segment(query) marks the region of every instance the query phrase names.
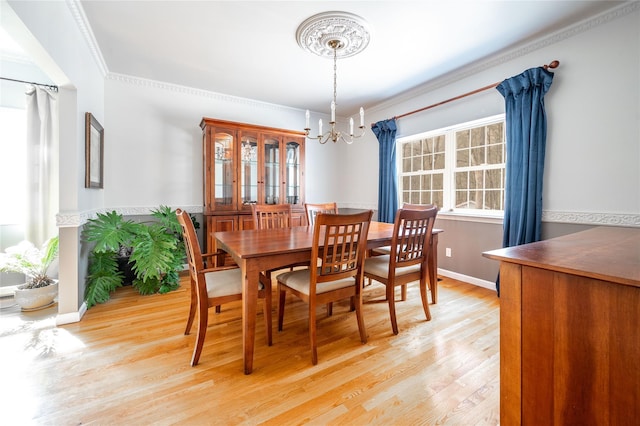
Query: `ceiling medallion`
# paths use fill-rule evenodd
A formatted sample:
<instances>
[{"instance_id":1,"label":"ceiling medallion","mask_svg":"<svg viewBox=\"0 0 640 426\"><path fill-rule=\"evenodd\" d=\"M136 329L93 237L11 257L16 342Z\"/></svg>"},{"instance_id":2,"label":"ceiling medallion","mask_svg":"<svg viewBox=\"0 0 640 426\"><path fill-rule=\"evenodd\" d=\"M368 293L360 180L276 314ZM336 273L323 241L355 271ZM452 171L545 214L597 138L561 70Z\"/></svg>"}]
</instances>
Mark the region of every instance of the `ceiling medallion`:
<instances>
[{"instance_id":1,"label":"ceiling medallion","mask_svg":"<svg viewBox=\"0 0 640 426\"><path fill-rule=\"evenodd\" d=\"M299 45L304 50L322 57L332 58L334 63L333 71L333 99L330 106L330 130L323 134L322 127L322 118L318 122L318 136L310 136L310 113L307 109L305 116L305 136L310 139L317 139L322 145L330 140L334 142L343 141L349 144L353 143L354 138L360 138L365 134L364 117L364 108L360 108L360 117L359 134L354 134L354 120L350 117L349 124L349 132L336 130L337 90L337 59L356 55L366 48L369 42L369 33L364 20L356 15L345 12L327 12L312 16L303 22L298 28L296 36Z\"/></svg>"},{"instance_id":2,"label":"ceiling medallion","mask_svg":"<svg viewBox=\"0 0 640 426\"><path fill-rule=\"evenodd\" d=\"M369 43L370 35L366 21L359 16L346 12L333 11L317 14L305 20L297 29L296 38L300 47L304 50L325 58L334 59L334 52L339 59L356 55L365 49ZM341 46L337 51L329 44L337 39Z\"/></svg>"}]
</instances>

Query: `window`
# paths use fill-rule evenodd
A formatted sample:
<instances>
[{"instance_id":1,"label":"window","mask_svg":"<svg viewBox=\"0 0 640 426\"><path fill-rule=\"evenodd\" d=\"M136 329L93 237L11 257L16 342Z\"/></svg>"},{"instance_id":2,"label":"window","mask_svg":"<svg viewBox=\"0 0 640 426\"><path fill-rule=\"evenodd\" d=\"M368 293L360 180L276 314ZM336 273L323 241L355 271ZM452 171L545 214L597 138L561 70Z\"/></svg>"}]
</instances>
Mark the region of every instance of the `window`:
<instances>
[{"instance_id":1,"label":"window","mask_svg":"<svg viewBox=\"0 0 640 426\"><path fill-rule=\"evenodd\" d=\"M499 115L421 134L398 139L399 161L399 189L400 203L425 204L435 204L445 211L451 210L476 214L500 214L504 209L505 165L505 141L504 114Z\"/></svg>"},{"instance_id":2,"label":"window","mask_svg":"<svg viewBox=\"0 0 640 426\"><path fill-rule=\"evenodd\" d=\"M24 224L25 218L26 192L26 113L24 109L0 107L0 194L2 194L2 201L0 209L0 225L17 224Z\"/></svg>"}]
</instances>

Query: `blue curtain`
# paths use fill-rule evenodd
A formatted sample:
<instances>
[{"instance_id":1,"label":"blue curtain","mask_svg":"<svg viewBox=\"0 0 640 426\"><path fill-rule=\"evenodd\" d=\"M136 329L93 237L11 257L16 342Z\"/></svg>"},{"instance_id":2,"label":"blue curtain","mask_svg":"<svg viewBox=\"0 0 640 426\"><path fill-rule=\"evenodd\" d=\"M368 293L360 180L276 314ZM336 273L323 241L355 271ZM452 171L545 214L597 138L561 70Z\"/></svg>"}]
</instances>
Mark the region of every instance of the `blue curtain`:
<instances>
[{"instance_id":1,"label":"blue curtain","mask_svg":"<svg viewBox=\"0 0 640 426\"><path fill-rule=\"evenodd\" d=\"M527 70L516 76L507 79L497 86L497 90L505 97L506 123L506 179L503 236L503 248L539 241L541 237L542 193L547 124L544 101L544 96L550 88L554 74L541 67ZM496 285L499 296L499 276Z\"/></svg>"},{"instance_id":2,"label":"blue curtain","mask_svg":"<svg viewBox=\"0 0 640 426\"><path fill-rule=\"evenodd\" d=\"M382 222L393 223L398 206L397 184L396 161L396 134L397 128L395 119L388 119L390 120L379 121L372 126L372 130L379 142L379 178L378 201L378 221Z\"/></svg>"}]
</instances>

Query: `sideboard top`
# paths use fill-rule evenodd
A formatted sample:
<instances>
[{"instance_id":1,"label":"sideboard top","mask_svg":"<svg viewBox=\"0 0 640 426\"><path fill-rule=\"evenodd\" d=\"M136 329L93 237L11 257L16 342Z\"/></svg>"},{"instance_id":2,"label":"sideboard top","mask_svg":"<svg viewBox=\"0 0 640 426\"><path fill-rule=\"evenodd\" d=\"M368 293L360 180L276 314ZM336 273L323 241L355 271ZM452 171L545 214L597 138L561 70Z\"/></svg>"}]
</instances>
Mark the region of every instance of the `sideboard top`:
<instances>
[{"instance_id":1,"label":"sideboard top","mask_svg":"<svg viewBox=\"0 0 640 426\"><path fill-rule=\"evenodd\" d=\"M580 232L538 242L512 247L493 250L483 253L485 257L496 260L530 266L633 286L640 287L640 228L610 227L603 226Z\"/></svg>"}]
</instances>

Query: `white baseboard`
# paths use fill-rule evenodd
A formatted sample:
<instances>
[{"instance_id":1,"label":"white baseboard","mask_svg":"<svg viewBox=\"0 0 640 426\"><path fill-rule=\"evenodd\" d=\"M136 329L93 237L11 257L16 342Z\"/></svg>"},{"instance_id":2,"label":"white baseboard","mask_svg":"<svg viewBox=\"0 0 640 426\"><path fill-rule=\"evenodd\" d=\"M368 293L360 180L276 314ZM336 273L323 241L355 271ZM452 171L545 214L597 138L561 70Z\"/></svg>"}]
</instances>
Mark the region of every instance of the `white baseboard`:
<instances>
[{"instance_id":1,"label":"white baseboard","mask_svg":"<svg viewBox=\"0 0 640 426\"><path fill-rule=\"evenodd\" d=\"M56 325L61 325L79 322L86 312L87 308L86 306L86 302L83 302L78 312L74 312L62 314L58 314L56 317Z\"/></svg>"},{"instance_id":2,"label":"white baseboard","mask_svg":"<svg viewBox=\"0 0 640 426\"><path fill-rule=\"evenodd\" d=\"M461 281L481 287L486 288L492 290L496 290L496 283L494 282L484 280L462 274L456 272L450 271L444 269L438 268L438 274L447 277Z\"/></svg>"}]
</instances>

